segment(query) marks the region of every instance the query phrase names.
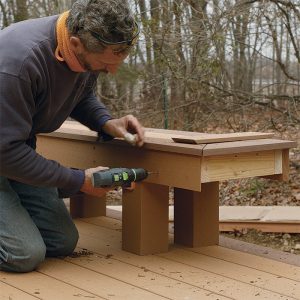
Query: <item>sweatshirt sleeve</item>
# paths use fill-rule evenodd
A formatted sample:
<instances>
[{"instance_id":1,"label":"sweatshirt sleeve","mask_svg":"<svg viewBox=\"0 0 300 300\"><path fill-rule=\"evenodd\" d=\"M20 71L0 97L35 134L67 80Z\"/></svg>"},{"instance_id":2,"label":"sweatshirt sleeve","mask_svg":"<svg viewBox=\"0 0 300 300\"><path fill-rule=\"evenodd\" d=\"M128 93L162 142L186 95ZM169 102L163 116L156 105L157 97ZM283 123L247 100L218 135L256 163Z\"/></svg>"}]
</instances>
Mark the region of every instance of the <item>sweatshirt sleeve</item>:
<instances>
[{"instance_id":1,"label":"sweatshirt sleeve","mask_svg":"<svg viewBox=\"0 0 300 300\"><path fill-rule=\"evenodd\" d=\"M33 149L26 144L26 141L30 136L33 124L33 120L36 110L33 92L30 83L16 76L0 73L0 137L0 174L5 177L28 184L37 186L56 187L67 191L70 195L76 193L82 186L84 179L84 171L66 168L55 161L46 159L40 155Z\"/></svg>"},{"instance_id":2,"label":"sweatshirt sleeve","mask_svg":"<svg viewBox=\"0 0 300 300\"><path fill-rule=\"evenodd\" d=\"M97 76L91 75L88 81L88 83L82 96L80 101L71 113L71 117L88 127L92 130L96 131L102 135L105 140L113 138L102 131L103 125L109 120L113 118L105 106L97 97L95 92L96 86L96 82Z\"/></svg>"}]
</instances>

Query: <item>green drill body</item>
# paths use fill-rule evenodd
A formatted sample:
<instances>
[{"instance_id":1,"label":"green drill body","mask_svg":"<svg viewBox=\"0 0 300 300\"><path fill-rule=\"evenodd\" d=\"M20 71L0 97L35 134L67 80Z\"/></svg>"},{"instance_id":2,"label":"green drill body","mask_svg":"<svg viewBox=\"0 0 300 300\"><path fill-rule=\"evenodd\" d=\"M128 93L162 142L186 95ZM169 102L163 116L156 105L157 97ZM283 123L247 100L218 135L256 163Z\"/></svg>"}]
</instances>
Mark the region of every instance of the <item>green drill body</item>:
<instances>
[{"instance_id":1,"label":"green drill body","mask_svg":"<svg viewBox=\"0 0 300 300\"><path fill-rule=\"evenodd\" d=\"M143 180L148 177L149 172L142 168L112 168L105 170L99 171L92 174L92 185L97 188L114 187L122 186L123 187L130 187L132 182L135 182Z\"/></svg>"}]
</instances>

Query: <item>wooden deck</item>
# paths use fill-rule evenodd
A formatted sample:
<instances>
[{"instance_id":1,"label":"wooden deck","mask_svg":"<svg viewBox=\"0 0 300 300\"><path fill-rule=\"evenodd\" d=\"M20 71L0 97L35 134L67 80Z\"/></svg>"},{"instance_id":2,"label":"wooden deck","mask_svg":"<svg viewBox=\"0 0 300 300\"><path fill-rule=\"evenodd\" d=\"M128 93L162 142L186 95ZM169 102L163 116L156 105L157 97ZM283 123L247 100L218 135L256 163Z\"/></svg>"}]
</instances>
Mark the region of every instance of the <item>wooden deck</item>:
<instances>
[{"instance_id":1,"label":"wooden deck","mask_svg":"<svg viewBox=\"0 0 300 300\"><path fill-rule=\"evenodd\" d=\"M24 274L15 274L0 272L0 299L10 300L43 299L55 300L82 299L119 299L123 300L188 299L235 299L239 300L268 299L300 299L300 267L295 266L218 246L214 246L199 248L186 248L172 245L169 252L157 255L139 256L121 250L121 221L105 217L92 218L75 220L81 235L77 251L77 257L57 258L47 259L36 272ZM173 237L170 233L170 243Z\"/></svg>"}]
</instances>

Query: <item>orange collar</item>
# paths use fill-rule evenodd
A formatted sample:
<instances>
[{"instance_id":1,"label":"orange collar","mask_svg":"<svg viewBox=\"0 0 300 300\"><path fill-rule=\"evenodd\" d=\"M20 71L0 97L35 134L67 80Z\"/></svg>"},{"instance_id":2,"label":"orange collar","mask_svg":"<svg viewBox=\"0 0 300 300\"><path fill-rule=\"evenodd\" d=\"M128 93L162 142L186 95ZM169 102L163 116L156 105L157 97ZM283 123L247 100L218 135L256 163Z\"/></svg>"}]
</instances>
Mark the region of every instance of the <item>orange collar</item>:
<instances>
[{"instance_id":1,"label":"orange collar","mask_svg":"<svg viewBox=\"0 0 300 300\"><path fill-rule=\"evenodd\" d=\"M70 39L68 31L66 25L66 21L69 14L69 11L65 11L67 12L62 13L59 18L56 25L57 41L57 47L55 51L55 56L57 60L62 61L60 62L65 61L71 70L75 72L86 72L86 71L80 64L74 53L70 48Z\"/></svg>"}]
</instances>

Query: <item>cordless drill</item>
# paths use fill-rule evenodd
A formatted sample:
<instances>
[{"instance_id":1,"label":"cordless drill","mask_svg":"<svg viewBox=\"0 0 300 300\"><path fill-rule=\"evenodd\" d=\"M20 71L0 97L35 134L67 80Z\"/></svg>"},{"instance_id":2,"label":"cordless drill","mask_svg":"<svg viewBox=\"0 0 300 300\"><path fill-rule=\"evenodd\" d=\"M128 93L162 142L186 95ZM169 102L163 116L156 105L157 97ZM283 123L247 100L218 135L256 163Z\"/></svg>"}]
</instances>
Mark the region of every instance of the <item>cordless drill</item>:
<instances>
[{"instance_id":1,"label":"cordless drill","mask_svg":"<svg viewBox=\"0 0 300 300\"><path fill-rule=\"evenodd\" d=\"M125 187L130 187L132 182L135 182L143 180L147 178L149 174L153 173L146 170L142 168L112 168L96 172L92 174L92 183L93 187L99 188L110 187L116 187L120 186Z\"/></svg>"}]
</instances>

